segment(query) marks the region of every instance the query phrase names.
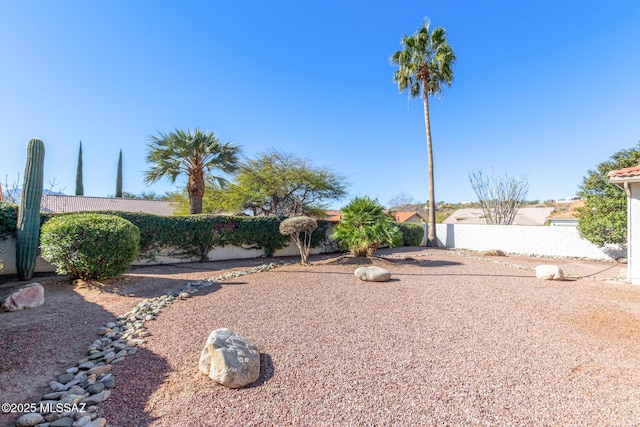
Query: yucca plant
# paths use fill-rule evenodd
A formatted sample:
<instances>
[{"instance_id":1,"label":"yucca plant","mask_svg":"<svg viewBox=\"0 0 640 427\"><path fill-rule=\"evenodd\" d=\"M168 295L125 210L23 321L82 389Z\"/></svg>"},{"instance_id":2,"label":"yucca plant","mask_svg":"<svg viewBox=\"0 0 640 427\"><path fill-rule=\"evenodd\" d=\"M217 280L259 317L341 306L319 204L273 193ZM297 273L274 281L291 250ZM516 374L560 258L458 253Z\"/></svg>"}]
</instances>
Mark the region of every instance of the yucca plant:
<instances>
[{"instance_id":1,"label":"yucca plant","mask_svg":"<svg viewBox=\"0 0 640 427\"><path fill-rule=\"evenodd\" d=\"M357 197L350 202L342 211L343 216L331 237L351 252L352 255L359 257L371 257L382 243L391 246L398 246L402 244L402 234L392 218L384 212L384 206L366 196L361 198Z\"/></svg>"}]
</instances>

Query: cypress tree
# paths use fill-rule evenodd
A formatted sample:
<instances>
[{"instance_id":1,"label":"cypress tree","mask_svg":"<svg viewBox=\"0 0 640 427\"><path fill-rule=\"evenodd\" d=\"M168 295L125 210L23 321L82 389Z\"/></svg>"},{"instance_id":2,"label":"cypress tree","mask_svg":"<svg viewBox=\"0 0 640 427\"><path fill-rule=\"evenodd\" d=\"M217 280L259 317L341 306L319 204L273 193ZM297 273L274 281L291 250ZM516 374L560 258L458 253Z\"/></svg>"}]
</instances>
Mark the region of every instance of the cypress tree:
<instances>
[{"instance_id":1,"label":"cypress tree","mask_svg":"<svg viewBox=\"0 0 640 427\"><path fill-rule=\"evenodd\" d=\"M80 140L79 152L78 153L78 158L76 178L76 185L75 194L80 196L84 195L83 181L82 164L82 145Z\"/></svg>"},{"instance_id":2,"label":"cypress tree","mask_svg":"<svg viewBox=\"0 0 640 427\"><path fill-rule=\"evenodd\" d=\"M122 150L120 150L118 163L117 170L116 189L115 193L115 197L120 198L122 198L122 179L123 181L122 172Z\"/></svg>"}]
</instances>

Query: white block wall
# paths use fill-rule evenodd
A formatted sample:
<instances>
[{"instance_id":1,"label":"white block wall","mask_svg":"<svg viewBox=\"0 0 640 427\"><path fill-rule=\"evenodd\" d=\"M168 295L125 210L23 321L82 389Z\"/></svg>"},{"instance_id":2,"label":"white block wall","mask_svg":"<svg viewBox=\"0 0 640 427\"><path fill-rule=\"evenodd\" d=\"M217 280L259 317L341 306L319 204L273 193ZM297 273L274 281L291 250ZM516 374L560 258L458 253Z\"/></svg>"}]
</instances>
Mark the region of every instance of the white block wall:
<instances>
[{"instance_id":1,"label":"white block wall","mask_svg":"<svg viewBox=\"0 0 640 427\"><path fill-rule=\"evenodd\" d=\"M595 259L609 260L626 256L626 251L623 247L613 246L601 248L581 237L577 228L571 227L524 226L453 224L436 224L437 237L441 247L482 251L495 249L511 253L547 256L580 257Z\"/></svg>"}]
</instances>

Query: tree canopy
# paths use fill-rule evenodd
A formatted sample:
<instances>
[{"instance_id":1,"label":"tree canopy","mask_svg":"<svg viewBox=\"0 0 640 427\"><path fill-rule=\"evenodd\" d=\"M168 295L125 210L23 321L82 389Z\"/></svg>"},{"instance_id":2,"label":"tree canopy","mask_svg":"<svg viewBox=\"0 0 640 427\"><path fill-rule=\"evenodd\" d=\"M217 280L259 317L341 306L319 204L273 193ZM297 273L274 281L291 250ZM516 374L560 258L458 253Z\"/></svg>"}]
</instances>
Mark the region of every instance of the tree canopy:
<instances>
[{"instance_id":1,"label":"tree canopy","mask_svg":"<svg viewBox=\"0 0 640 427\"><path fill-rule=\"evenodd\" d=\"M225 176L213 175L214 170L227 174L235 172L238 168L240 148L229 142L223 143L211 132L203 132L198 129L192 132L177 129L167 134L160 133L151 137L151 141L148 145L149 151L146 160L153 166L146 172L145 179L147 183L152 183L162 178L167 178L174 183L179 175L184 174L188 175L188 182L186 187L190 204L189 213L194 214L202 213L202 199L205 193L205 175L211 180L222 186L227 182Z\"/></svg>"},{"instance_id":2,"label":"tree canopy","mask_svg":"<svg viewBox=\"0 0 640 427\"><path fill-rule=\"evenodd\" d=\"M203 201L203 212L209 213L246 211L255 216L273 215L292 216L307 215L322 216L325 202L342 198L346 192L346 185L342 176L328 168L315 165L309 160L287 153L280 152L273 150L248 160L240 166L232 182L223 187L210 180L207 184L207 194ZM184 205L184 201L177 197L177 203Z\"/></svg>"},{"instance_id":3,"label":"tree canopy","mask_svg":"<svg viewBox=\"0 0 640 427\"><path fill-rule=\"evenodd\" d=\"M640 165L640 143L634 147L614 153L610 159L597 165L595 169L588 170L580 187L579 195L586 200L585 205L580 211L578 227L583 237L599 246L607 244L625 244L627 237L627 197L624 191L617 186L609 183L607 176L610 171Z\"/></svg>"}]
</instances>

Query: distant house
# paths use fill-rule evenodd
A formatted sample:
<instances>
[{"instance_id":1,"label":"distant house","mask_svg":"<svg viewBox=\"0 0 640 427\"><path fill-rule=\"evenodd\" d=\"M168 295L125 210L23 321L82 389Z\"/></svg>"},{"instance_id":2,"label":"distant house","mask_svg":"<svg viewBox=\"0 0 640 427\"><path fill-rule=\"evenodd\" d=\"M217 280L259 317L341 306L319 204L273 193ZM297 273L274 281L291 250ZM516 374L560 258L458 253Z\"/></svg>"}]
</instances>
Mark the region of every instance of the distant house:
<instances>
[{"instance_id":1,"label":"distant house","mask_svg":"<svg viewBox=\"0 0 640 427\"><path fill-rule=\"evenodd\" d=\"M620 187L626 192L627 200L627 281L636 285L640 285L640 258L635 254L639 251L640 245L640 166L636 166L617 170L609 171L608 176L609 182Z\"/></svg>"},{"instance_id":2,"label":"distant house","mask_svg":"<svg viewBox=\"0 0 640 427\"><path fill-rule=\"evenodd\" d=\"M550 226L569 226L578 227L578 213L580 208L584 207L586 201L582 200L577 200L572 202L568 210L552 214L547 217Z\"/></svg>"},{"instance_id":3,"label":"distant house","mask_svg":"<svg viewBox=\"0 0 640 427\"><path fill-rule=\"evenodd\" d=\"M419 224L423 222L422 218L417 212L413 211L414 212L392 212L396 222L406 223L404 222Z\"/></svg>"},{"instance_id":4,"label":"distant house","mask_svg":"<svg viewBox=\"0 0 640 427\"><path fill-rule=\"evenodd\" d=\"M325 215L327 216L323 219L332 223L337 223L341 220L343 216L340 210L325 210Z\"/></svg>"},{"instance_id":5,"label":"distant house","mask_svg":"<svg viewBox=\"0 0 640 427\"><path fill-rule=\"evenodd\" d=\"M41 210L45 212L61 213L66 212L99 211L110 211L139 212L162 216L172 216L175 208L173 202L168 201L115 198L79 196L56 195L49 194L42 197Z\"/></svg>"},{"instance_id":6,"label":"distant house","mask_svg":"<svg viewBox=\"0 0 640 427\"><path fill-rule=\"evenodd\" d=\"M548 218L555 209L552 207L538 207L536 208L520 208L517 212L514 220L513 225L544 226ZM481 208L465 208L463 209L458 209L443 221L444 224L487 224L484 212Z\"/></svg>"}]
</instances>

